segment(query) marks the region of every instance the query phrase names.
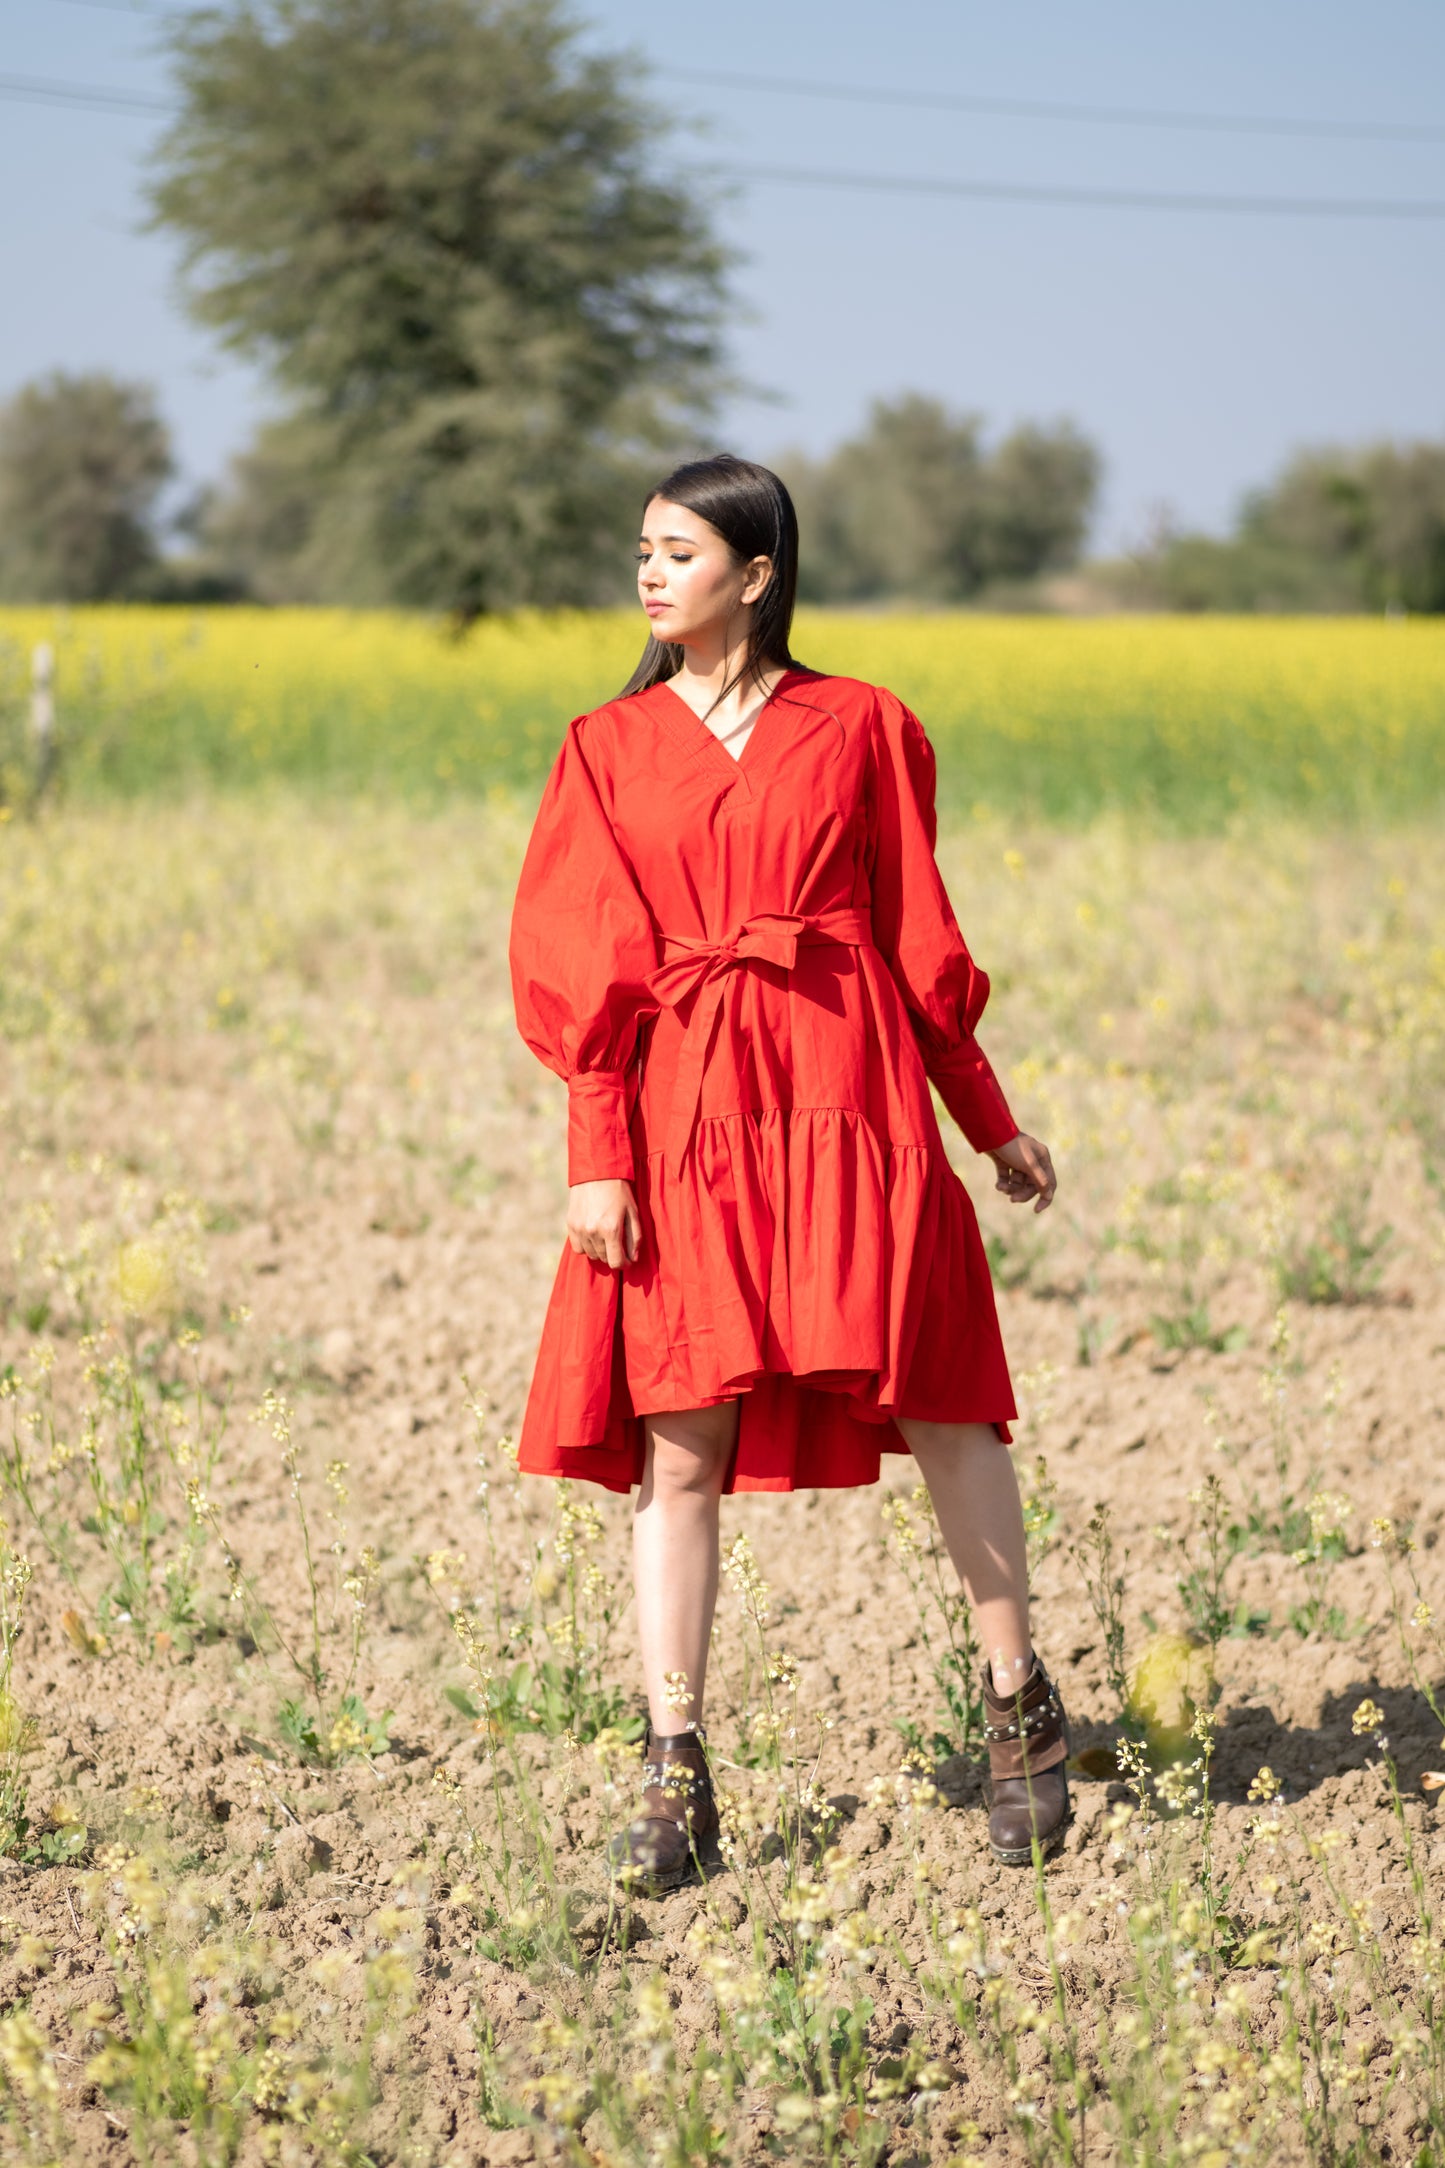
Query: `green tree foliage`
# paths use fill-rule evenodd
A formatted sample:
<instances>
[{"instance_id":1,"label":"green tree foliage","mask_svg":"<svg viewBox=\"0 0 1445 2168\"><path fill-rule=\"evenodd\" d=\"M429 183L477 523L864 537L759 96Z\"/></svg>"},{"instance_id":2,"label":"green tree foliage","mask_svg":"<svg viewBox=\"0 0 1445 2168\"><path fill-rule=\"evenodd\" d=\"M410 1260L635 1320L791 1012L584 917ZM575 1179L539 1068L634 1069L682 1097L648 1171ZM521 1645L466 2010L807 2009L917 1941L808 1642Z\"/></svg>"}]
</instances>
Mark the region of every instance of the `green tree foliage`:
<instances>
[{"instance_id":1,"label":"green tree foliage","mask_svg":"<svg viewBox=\"0 0 1445 2168\"><path fill-rule=\"evenodd\" d=\"M631 497L638 468L703 415L717 379L723 262L702 207L655 169L663 122L626 85L620 60L585 55L558 0L242 0L181 15L170 34L182 111L161 145L152 195L156 220L182 236L190 306L232 349L269 367L288 404L209 519L213 546L227 536L273 586L345 599L410 601L470 615L495 606L595 600L605 554L615 556L620 491Z\"/></svg>"},{"instance_id":2,"label":"green tree foliage","mask_svg":"<svg viewBox=\"0 0 1445 2168\"><path fill-rule=\"evenodd\" d=\"M1191 535L1167 535L1140 565L1141 576L1155 599L1175 608L1255 610L1376 610L1393 607L1426 614L1445 611L1445 445L1428 443L1397 446L1386 443L1355 450L1327 449L1302 452L1289 462L1274 483L1247 498L1233 536L1222 541Z\"/></svg>"},{"instance_id":3,"label":"green tree foliage","mask_svg":"<svg viewBox=\"0 0 1445 2168\"><path fill-rule=\"evenodd\" d=\"M1003 440L986 466L982 564L985 581L1023 580L1076 563L1081 552L1096 498L1102 463L1094 446L1072 425L1064 423L1052 428L1024 424Z\"/></svg>"},{"instance_id":4,"label":"green tree foliage","mask_svg":"<svg viewBox=\"0 0 1445 2168\"><path fill-rule=\"evenodd\" d=\"M783 463L798 504L802 534L802 583L807 600L843 602L896 597L940 604L968 600L993 583L1025 580L1075 560L1085 535L1100 472L1097 452L1071 425L1022 427L988 451L978 417L952 415L940 401L910 393L894 401L875 401L864 431L821 462L794 456Z\"/></svg>"},{"instance_id":5,"label":"green tree foliage","mask_svg":"<svg viewBox=\"0 0 1445 2168\"><path fill-rule=\"evenodd\" d=\"M131 597L151 592L159 562L154 523L158 494L174 469L169 436L148 386L118 381L108 375L54 373L22 388L0 411L0 594L9 600L86 601Z\"/></svg>"},{"instance_id":6,"label":"green tree foliage","mask_svg":"<svg viewBox=\"0 0 1445 2168\"><path fill-rule=\"evenodd\" d=\"M302 413L264 424L249 447L234 458L223 485L203 491L188 519L200 562L234 581L239 591L259 602L305 604L337 599L362 601L390 599L384 577L369 560L371 536L347 528L351 500L343 494L332 500L334 452L329 432Z\"/></svg>"}]
</instances>

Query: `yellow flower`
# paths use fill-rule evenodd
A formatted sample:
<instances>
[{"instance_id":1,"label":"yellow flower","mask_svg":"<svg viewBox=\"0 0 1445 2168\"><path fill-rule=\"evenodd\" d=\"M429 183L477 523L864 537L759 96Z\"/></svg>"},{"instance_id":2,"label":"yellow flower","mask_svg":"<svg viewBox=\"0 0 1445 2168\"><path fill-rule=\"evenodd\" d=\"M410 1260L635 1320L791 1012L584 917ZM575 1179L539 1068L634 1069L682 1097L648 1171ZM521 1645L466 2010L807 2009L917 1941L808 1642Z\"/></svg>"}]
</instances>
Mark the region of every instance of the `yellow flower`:
<instances>
[{"instance_id":1,"label":"yellow flower","mask_svg":"<svg viewBox=\"0 0 1445 2168\"><path fill-rule=\"evenodd\" d=\"M28 2012L20 2011L0 2022L0 2058L10 2082L23 2098L53 2106L59 2101L59 2083L47 2039Z\"/></svg>"}]
</instances>

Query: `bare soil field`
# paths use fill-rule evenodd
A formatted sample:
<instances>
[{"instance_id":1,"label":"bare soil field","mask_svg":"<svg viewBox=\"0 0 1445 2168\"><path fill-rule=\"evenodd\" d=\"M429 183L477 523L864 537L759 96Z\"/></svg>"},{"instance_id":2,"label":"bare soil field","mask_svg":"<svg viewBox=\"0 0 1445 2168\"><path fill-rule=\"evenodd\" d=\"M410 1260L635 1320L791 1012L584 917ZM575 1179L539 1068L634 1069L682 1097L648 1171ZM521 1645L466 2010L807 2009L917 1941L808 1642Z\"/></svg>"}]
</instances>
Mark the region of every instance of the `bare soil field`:
<instances>
[{"instance_id":1,"label":"bare soil field","mask_svg":"<svg viewBox=\"0 0 1445 2168\"><path fill-rule=\"evenodd\" d=\"M980 1035L1062 1173L1058 1208L1038 1220L1007 1210L959 1137L949 1139L990 1239L1022 1412L1016 1447L1037 1555L1036 1639L1074 1719L1076 1820L1042 1875L995 1868L984 1847L984 1784L948 1650L962 1630L902 1453L876 1490L731 1499L708 1719L735 1817L715 1873L666 1899L610 1906L601 1850L632 1798L625 1730L641 1707L627 1601L628 1501L517 1478L508 1455L564 1235L563 1094L514 1034L505 931L526 816L508 804L423 820L383 806L321 813L282 803L84 813L0 829L0 1444L5 1457L5 1857L0 1858L0 2079L4 2158L77 2162L678 2160L1438 2160L1445 2137L1445 1841L1428 1776L1445 1762L1436 1690L1444 1422L1441 873L1431 838L1022 836L981 821L939 847L962 926L996 986Z\"/></svg>"}]
</instances>

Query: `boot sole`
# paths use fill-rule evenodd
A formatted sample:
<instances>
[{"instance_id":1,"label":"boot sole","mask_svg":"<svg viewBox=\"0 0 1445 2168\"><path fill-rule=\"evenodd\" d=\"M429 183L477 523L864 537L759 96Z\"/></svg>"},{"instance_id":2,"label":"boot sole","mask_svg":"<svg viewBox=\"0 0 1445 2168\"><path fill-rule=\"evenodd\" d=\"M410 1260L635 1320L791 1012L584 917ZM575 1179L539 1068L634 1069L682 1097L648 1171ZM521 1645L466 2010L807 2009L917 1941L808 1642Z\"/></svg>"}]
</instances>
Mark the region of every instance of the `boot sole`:
<instances>
[{"instance_id":1,"label":"boot sole","mask_svg":"<svg viewBox=\"0 0 1445 2168\"><path fill-rule=\"evenodd\" d=\"M1007 1849L999 1846L989 1839L989 1848L995 1859L1002 1864L1013 1866L1026 1866L1032 1864L1034 1855L1032 1843L1027 1849ZM1068 1816L1048 1835L1037 1840L1041 1858L1047 1858L1059 1847L1074 1818L1071 1811Z\"/></svg>"},{"instance_id":2,"label":"boot sole","mask_svg":"<svg viewBox=\"0 0 1445 2168\"><path fill-rule=\"evenodd\" d=\"M639 1870L631 1877L620 1871L616 1863L608 1861L610 1883L626 1896L652 1898L667 1895L690 1884L706 1882L710 1868L721 1865L714 1833L699 1840L697 1849L701 1857L701 1867L691 1854L679 1868L668 1870Z\"/></svg>"},{"instance_id":3,"label":"boot sole","mask_svg":"<svg viewBox=\"0 0 1445 2168\"><path fill-rule=\"evenodd\" d=\"M631 1878L613 1871L611 1878L612 1884L627 1897L653 1899L670 1894L677 1890L702 1879L694 1865L690 1862L687 1868L665 1876L656 1874Z\"/></svg>"}]
</instances>

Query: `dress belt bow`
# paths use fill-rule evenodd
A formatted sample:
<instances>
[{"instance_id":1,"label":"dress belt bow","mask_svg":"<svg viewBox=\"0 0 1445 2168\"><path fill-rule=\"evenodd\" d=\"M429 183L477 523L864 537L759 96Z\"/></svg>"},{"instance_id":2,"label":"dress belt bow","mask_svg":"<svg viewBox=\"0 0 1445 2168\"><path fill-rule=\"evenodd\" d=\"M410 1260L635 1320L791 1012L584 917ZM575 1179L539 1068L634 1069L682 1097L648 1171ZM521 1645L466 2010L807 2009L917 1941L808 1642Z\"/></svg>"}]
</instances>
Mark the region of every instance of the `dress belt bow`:
<instances>
[{"instance_id":1,"label":"dress belt bow","mask_svg":"<svg viewBox=\"0 0 1445 2168\"><path fill-rule=\"evenodd\" d=\"M742 921L726 939L716 942L664 934L664 960L644 982L661 1004L676 1009L696 990L698 997L684 1032L665 1140L665 1165L675 1179L692 1139L700 1101L703 1076L715 1037L729 975L733 968L764 963L792 970L799 946L833 942L853 947L873 946L871 917L868 908L838 907L811 914L763 912Z\"/></svg>"}]
</instances>

